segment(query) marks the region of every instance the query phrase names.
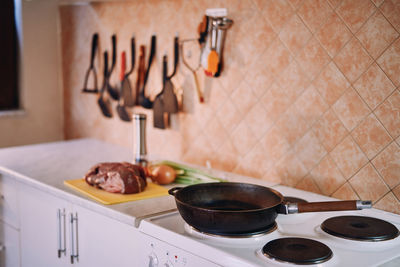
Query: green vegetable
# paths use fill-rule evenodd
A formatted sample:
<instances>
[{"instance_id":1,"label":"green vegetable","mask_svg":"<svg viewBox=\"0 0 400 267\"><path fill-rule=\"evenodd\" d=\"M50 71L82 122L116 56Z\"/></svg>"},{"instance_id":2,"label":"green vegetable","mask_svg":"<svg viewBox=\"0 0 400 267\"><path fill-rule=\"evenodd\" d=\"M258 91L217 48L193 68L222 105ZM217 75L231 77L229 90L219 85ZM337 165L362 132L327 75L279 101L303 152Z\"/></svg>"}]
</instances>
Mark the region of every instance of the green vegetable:
<instances>
[{"instance_id":1,"label":"green vegetable","mask_svg":"<svg viewBox=\"0 0 400 267\"><path fill-rule=\"evenodd\" d=\"M163 161L153 162L152 165L166 165L172 167L176 172L176 176L175 183L188 185L193 184L212 182L225 182L226 180L219 178L213 176L203 171L178 163L170 161L165 160Z\"/></svg>"}]
</instances>

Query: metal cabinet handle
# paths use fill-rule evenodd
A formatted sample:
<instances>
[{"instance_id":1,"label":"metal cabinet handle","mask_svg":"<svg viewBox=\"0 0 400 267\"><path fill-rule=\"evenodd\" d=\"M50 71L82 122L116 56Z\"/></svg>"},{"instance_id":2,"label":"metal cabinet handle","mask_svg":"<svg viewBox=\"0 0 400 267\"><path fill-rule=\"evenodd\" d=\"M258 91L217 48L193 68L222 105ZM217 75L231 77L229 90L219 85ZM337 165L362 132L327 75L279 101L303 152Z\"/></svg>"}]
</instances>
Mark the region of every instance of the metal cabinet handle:
<instances>
[{"instance_id":1,"label":"metal cabinet handle","mask_svg":"<svg viewBox=\"0 0 400 267\"><path fill-rule=\"evenodd\" d=\"M0 252L2 252L6 249L4 245L2 244L0 244Z\"/></svg>"},{"instance_id":2,"label":"metal cabinet handle","mask_svg":"<svg viewBox=\"0 0 400 267\"><path fill-rule=\"evenodd\" d=\"M79 259L78 238L78 217L77 213L75 213L75 217L73 213L70 213L70 218L71 246L71 250L70 254L71 264L74 264L74 260L75 258L78 263ZM74 226L75 223L75 228Z\"/></svg>"},{"instance_id":3,"label":"metal cabinet handle","mask_svg":"<svg viewBox=\"0 0 400 267\"><path fill-rule=\"evenodd\" d=\"M62 254L66 255L66 226L65 221L66 217L65 213L65 209L64 208L61 212L61 209L58 209L57 213L58 229L58 248L57 252L58 258L61 258Z\"/></svg>"}]
</instances>

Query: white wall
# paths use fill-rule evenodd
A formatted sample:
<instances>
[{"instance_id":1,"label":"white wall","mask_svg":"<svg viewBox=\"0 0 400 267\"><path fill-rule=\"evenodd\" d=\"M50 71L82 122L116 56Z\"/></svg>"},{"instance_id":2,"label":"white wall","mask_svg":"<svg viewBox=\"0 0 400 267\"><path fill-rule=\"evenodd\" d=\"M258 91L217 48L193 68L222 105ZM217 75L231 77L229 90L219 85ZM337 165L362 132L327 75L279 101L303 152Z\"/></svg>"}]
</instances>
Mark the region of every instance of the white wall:
<instances>
[{"instance_id":1,"label":"white wall","mask_svg":"<svg viewBox=\"0 0 400 267\"><path fill-rule=\"evenodd\" d=\"M20 89L21 106L24 112L7 112L0 115L0 147L13 146L59 140L63 139L63 102L61 82L59 75L61 57L59 56L58 9L57 1L53 0L34 0L30 1L22 0L15 0L16 7L20 8L22 23L20 26L22 38L21 56Z\"/></svg>"}]
</instances>

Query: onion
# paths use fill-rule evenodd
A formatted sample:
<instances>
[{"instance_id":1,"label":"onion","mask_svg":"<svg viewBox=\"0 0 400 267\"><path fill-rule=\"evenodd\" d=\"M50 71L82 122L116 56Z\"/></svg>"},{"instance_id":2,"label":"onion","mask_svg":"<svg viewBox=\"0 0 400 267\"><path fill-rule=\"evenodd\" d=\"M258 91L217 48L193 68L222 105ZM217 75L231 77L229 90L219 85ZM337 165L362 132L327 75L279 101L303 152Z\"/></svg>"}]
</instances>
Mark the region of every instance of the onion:
<instances>
[{"instance_id":1,"label":"onion","mask_svg":"<svg viewBox=\"0 0 400 267\"><path fill-rule=\"evenodd\" d=\"M150 173L151 179L159 184L164 185L169 184L175 181L176 176L176 172L175 171L172 167L165 165L158 165L154 166L149 166L148 168Z\"/></svg>"}]
</instances>

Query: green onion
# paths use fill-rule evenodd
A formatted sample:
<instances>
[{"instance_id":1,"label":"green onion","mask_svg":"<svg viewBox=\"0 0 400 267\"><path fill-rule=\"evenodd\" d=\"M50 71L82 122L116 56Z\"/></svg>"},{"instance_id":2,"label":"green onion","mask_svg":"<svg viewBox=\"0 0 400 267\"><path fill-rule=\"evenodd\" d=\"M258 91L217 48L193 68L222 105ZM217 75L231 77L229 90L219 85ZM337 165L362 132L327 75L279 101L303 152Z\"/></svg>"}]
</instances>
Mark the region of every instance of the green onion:
<instances>
[{"instance_id":1,"label":"green onion","mask_svg":"<svg viewBox=\"0 0 400 267\"><path fill-rule=\"evenodd\" d=\"M225 182L226 180L219 178L213 176L203 171L178 163L170 161L165 160L163 161L153 162L152 165L166 165L172 167L176 172L177 177L176 175L175 183L184 184L194 184L212 182Z\"/></svg>"}]
</instances>

